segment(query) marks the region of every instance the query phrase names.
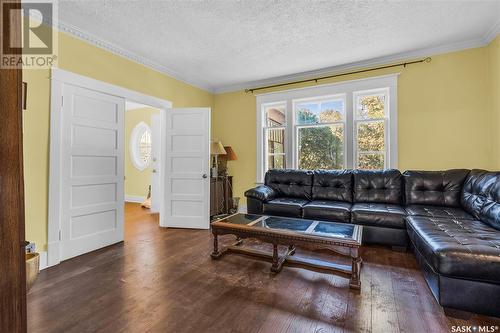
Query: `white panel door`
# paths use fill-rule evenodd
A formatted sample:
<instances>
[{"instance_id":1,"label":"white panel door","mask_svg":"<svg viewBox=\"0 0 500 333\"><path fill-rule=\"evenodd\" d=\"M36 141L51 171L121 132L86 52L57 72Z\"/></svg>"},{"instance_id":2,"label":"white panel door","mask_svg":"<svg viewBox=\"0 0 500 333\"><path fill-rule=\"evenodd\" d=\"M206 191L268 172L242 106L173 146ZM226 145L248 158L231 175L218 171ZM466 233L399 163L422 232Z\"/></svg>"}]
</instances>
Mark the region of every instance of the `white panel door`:
<instances>
[{"instance_id":1,"label":"white panel door","mask_svg":"<svg viewBox=\"0 0 500 333\"><path fill-rule=\"evenodd\" d=\"M64 84L63 91L61 157L61 204L60 241L61 261L85 253L122 241L124 237L124 103L124 99L80 87Z\"/></svg>"},{"instance_id":2,"label":"white panel door","mask_svg":"<svg viewBox=\"0 0 500 333\"><path fill-rule=\"evenodd\" d=\"M170 227L209 229L209 170L210 154L209 150L210 138L210 108L187 108L185 109L168 109L165 113L166 120L164 157L165 165L165 177L164 198L165 202L162 219L162 225Z\"/></svg>"},{"instance_id":3,"label":"white panel door","mask_svg":"<svg viewBox=\"0 0 500 333\"><path fill-rule=\"evenodd\" d=\"M152 114L151 117L152 158L151 163L152 172L151 179L151 212L159 212L160 200L160 172L161 168L160 163L161 133L161 123L160 114Z\"/></svg>"}]
</instances>

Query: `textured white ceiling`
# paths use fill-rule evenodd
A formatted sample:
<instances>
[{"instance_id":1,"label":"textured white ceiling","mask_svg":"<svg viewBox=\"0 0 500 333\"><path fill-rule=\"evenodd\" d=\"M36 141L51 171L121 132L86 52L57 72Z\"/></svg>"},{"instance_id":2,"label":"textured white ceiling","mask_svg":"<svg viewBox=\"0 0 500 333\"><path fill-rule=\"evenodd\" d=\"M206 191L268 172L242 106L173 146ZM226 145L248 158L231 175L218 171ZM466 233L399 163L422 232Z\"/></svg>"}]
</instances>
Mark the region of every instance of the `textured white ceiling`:
<instances>
[{"instance_id":1,"label":"textured white ceiling","mask_svg":"<svg viewBox=\"0 0 500 333\"><path fill-rule=\"evenodd\" d=\"M174 76L210 90L220 91L252 84L274 78L339 66L397 54L483 40L497 28L500 21L500 1L308 1L304 0L288 1L249 0L233 1L107 1L59 0L59 18L60 24L105 43L154 67L163 69Z\"/></svg>"}]
</instances>

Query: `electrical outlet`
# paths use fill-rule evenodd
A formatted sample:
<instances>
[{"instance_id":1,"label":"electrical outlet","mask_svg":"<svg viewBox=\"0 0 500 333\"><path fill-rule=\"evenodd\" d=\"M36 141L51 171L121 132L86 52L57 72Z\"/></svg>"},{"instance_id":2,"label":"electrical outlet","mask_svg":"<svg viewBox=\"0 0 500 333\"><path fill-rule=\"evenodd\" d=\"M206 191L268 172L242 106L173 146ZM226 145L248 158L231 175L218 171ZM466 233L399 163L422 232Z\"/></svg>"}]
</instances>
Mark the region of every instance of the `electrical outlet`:
<instances>
[{"instance_id":1,"label":"electrical outlet","mask_svg":"<svg viewBox=\"0 0 500 333\"><path fill-rule=\"evenodd\" d=\"M26 246L26 250L28 253L32 253L35 252L36 246L34 245L36 244L31 242L27 245Z\"/></svg>"}]
</instances>

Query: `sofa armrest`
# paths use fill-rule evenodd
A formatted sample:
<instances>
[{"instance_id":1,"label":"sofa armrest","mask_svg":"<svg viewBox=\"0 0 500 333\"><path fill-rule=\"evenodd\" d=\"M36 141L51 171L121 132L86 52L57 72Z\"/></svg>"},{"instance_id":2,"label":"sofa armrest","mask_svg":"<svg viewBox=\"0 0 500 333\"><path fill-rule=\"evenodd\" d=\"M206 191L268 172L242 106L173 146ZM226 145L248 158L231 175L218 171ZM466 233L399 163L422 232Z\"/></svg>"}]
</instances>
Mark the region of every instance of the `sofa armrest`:
<instances>
[{"instance_id":1,"label":"sofa armrest","mask_svg":"<svg viewBox=\"0 0 500 333\"><path fill-rule=\"evenodd\" d=\"M275 198L276 196L276 192L271 188L267 186L263 185L250 189L245 192L246 197L258 200L262 202L266 202L271 200Z\"/></svg>"}]
</instances>

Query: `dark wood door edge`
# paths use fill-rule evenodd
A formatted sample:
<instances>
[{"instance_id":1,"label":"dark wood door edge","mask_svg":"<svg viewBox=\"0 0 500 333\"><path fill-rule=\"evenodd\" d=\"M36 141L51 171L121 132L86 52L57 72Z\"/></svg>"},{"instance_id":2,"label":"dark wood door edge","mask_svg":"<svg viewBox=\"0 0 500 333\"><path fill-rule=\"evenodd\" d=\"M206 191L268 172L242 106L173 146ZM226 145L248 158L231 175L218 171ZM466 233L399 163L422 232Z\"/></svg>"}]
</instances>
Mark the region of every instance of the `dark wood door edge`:
<instances>
[{"instance_id":1,"label":"dark wood door edge","mask_svg":"<svg viewBox=\"0 0 500 333\"><path fill-rule=\"evenodd\" d=\"M25 237L24 226L24 195L22 149L22 116L21 105L22 83L22 73L21 69L0 69L0 110L1 114L0 129L0 265L1 269L0 280L0 332L26 332L26 295L24 241ZM12 24L10 27L10 35L20 39L20 16L12 17ZM6 40L8 31L3 29L2 40Z\"/></svg>"}]
</instances>

